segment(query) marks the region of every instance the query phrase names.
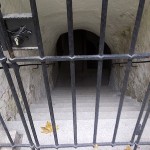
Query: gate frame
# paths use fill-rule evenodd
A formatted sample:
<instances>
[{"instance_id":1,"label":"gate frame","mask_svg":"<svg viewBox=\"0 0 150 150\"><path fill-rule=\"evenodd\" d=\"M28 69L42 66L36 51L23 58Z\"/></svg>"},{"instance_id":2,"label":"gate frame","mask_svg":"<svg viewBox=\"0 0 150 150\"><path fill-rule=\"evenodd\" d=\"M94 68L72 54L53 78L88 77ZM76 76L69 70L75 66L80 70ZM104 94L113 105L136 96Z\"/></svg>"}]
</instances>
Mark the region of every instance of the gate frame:
<instances>
[{"instance_id":1,"label":"gate frame","mask_svg":"<svg viewBox=\"0 0 150 150\"><path fill-rule=\"evenodd\" d=\"M150 83L149 85L143 101L142 105L136 124L132 137L130 142L116 142L116 138L123 106L125 94L129 77L130 72L132 65L132 61L135 59L150 58L150 53L145 53L135 54L135 47L137 39L144 7L145 0L139 0L139 4L137 14L133 31L132 36L131 42L128 54L117 54L105 55L103 54L104 48L105 35L107 15L108 4L108 0L102 0L101 24L100 29L99 54L95 55L74 55L74 50L73 27L73 21L72 0L66 0L67 10L67 14L69 51L69 56L45 56L43 46L41 35L39 22L37 8L35 0L29 0L31 9L31 16L33 21L35 33L36 35L37 45L39 52L39 56L29 57L15 57L13 51L10 41L8 37L7 30L4 23L2 12L0 10L0 40L1 44L0 51L0 62L2 65L9 85L15 101L24 127L30 144L18 144L13 143L13 142L8 129L0 113L0 120L8 137L10 141L10 144L0 144L0 147L13 147L11 148L20 147L29 147L34 150L35 149L39 150L43 148L62 148L75 147L73 148L82 147L86 147L93 146L96 144L102 146L114 146L129 145L134 146L134 150L136 150L139 145L150 145L150 142L140 142L141 137L146 123L150 113L150 101L140 129L138 136L136 140L135 139L136 134L142 118L146 103L147 103L150 90ZM44 83L48 102L50 117L52 123L55 145L40 145L36 132L30 110L29 106L25 92L19 70L18 62L31 62L36 61L41 62ZM111 142L107 142L97 143L97 133L100 103L101 86L102 68L103 60L112 60L114 59L123 59L127 60L125 75L123 81L123 85L121 90L121 94L118 108L115 126L114 131L113 138ZM59 61L66 61L70 62L71 85L72 97L73 126L74 134L74 144L59 144L57 134L54 114L52 101L50 87L48 80L48 74L46 66L46 62L57 62ZM97 78L96 98L95 105L95 117L94 122L93 143L86 143L78 144L77 137L77 124L76 101L76 97L75 74L75 61L86 61L89 60L94 60L98 61ZM35 140L35 144L33 141L19 100L8 65L7 60L11 63L13 69L19 86L20 91L27 113L30 125ZM11 58L4 57L3 51L6 46L8 51Z\"/></svg>"}]
</instances>

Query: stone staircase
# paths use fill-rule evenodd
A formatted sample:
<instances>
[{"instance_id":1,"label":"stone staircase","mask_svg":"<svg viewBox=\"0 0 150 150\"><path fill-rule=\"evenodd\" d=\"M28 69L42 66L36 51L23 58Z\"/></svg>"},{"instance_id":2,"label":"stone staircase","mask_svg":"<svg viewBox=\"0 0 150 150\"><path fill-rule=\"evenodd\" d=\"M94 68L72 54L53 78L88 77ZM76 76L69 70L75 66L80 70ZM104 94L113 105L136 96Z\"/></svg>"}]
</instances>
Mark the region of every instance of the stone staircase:
<instances>
[{"instance_id":1,"label":"stone staircase","mask_svg":"<svg viewBox=\"0 0 150 150\"><path fill-rule=\"evenodd\" d=\"M65 143L73 144L73 138L72 107L71 90L67 83L62 84L62 82L58 81L57 85L52 92L52 97L55 117L56 123L59 126L58 133L59 144L67 144ZM80 80L80 87L77 83L77 92L76 90L77 98L77 113L78 139L78 143L91 143L93 139L94 121L95 94L96 90L94 86L85 85L85 80L83 85ZM98 127L98 131L97 142L111 142L113 134L116 118L120 96L120 94L113 91L106 86L102 86L100 102L99 122ZM116 142L128 142L130 141L141 106L141 103L137 102L131 98L126 96L123 108L119 127ZM30 108L39 140L40 144L45 145L54 144L53 134L47 134L41 133L41 127L45 126L46 122L50 120L50 117L48 108L47 99L43 97L41 100L31 104ZM28 140L26 135L22 124L20 120L21 120L18 113L15 121L11 121L7 122L8 127L10 131L15 130L19 133L23 135L22 142L24 144L28 144ZM149 124L150 126L150 121L148 120L147 124L142 137L142 141L149 141L150 137L149 131L150 131ZM120 147L100 147L100 150L125 150L125 145ZM150 146L141 146L141 150L150 150ZM91 150L94 148L90 147L89 148L77 148L80 150ZM71 150L74 148L67 148L64 150ZM20 148L23 150L30 148ZM25 116L27 119L27 115L25 111Z\"/></svg>"}]
</instances>

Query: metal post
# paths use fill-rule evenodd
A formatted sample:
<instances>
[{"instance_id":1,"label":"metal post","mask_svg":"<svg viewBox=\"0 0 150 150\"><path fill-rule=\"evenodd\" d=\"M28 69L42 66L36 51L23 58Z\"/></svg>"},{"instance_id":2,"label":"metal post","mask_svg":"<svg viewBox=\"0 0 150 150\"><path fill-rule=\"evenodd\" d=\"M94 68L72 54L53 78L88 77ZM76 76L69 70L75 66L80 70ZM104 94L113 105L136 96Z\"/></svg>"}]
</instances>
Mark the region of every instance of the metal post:
<instances>
[{"instance_id":1,"label":"metal post","mask_svg":"<svg viewBox=\"0 0 150 150\"><path fill-rule=\"evenodd\" d=\"M103 61L98 61L97 79L96 97L95 109L95 113L94 128L93 140L93 144L96 144L97 133L98 123L99 113L100 97L101 84L102 72ZM107 16L108 0L103 0L102 3L101 21L100 34L99 50L99 55L102 56L103 54L104 48L105 38L106 22Z\"/></svg>"},{"instance_id":2,"label":"metal post","mask_svg":"<svg viewBox=\"0 0 150 150\"><path fill-rule=\"evenodd\" d=\"M75 62L73 61L71 61L70 64L71 81L71 87L72 97L72 101L73 117L73 121L74 137L74 144L77 145L77 121L76 106L76 94L75 79ZM73 27L73 17L72 4L72 0L68 0L66 1L67 5L67 14L68 30L69 50L70 56L72 56L73 58L74 54L74 42Z\"/></svg>"},{"instance_id":3,"label":"metal post","mask_svg":"<svg viewBox=\"0 0 150 150\"><path fill-rule=\"evenodd\" d=\"M130 72L132 65L132 60L130 60L132 59L128 60L126 67L125 74L123 81L123 87L122 85L120 100L117 114L117 118L116 120L114 132L112 141L112 145L115 145L115 142L116 138L119 125L121 115L124 99L128 81ZM139 3L137 14L134 27L132 35L131 43L130 47L129 52L130 55L134 55L136 43L139 30L142 16L145 2L145 0L140 0Z\"/></svg>"},{"instance_id":4,"label":"metal post","mask_svg":"<svg viewBox=\"0 0 150 150\"><path fill-rule=\"evenodd\" d=\"M58 139L57 135L56 126L54 114L52 101L50 87L49 82L47 69L46 64L45 62L40 63L42 64L42 70L44 81L47 97L49 109L51 121L52 123L53 132L54 136L54 140L57 147L59 145L58 143ZM39 53L40 57L44 57L44 52L42 40L40 28L39 22L37 9L36 2L35 0L30 0L31 12L32 12L34 27L36 36L37 44L39 49Z\"/></svg>"}]
</instances>

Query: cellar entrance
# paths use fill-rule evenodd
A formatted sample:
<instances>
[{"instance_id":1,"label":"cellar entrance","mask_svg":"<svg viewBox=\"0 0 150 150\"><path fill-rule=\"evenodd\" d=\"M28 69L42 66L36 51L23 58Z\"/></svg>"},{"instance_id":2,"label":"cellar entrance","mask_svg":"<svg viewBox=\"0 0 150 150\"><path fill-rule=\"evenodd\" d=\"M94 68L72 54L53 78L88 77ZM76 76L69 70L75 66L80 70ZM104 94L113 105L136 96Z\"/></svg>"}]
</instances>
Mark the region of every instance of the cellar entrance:
<instances>
[{"instance_id":1,"label":"cellar entrance","mask_svg":"<svg viewBox=\"0 0 150 150\"><path fill-rule=\"evenodd\" d=\"M99 42L99 37L95 34L91 32L84 30L74 30L74 39L75 55L94 55L98 54ZM97 61L76 61L75 65L76 77L76 85L79 86L85 86L89 85L94 86L96 85L97 73ZM56 45L57 51L57 55L60 56L65 56L69 55L68 37L68 33L63 33L59 38L57 42L57 47ZM62 62L60 63L59 64L59 72L58 79L60 84L60 82L64 82L66 83L61 83L64 85L68 83L70 86L70 79L69 81L70 71L70 66L69 62ZM102 83L102 86L108 86L109 84L110 76L111 72L112 62L111 60L104 60L103 63ZM105 42L104 49L104 54L111 54L111 51L107 44Z\"/></svg>"}]
</instances>

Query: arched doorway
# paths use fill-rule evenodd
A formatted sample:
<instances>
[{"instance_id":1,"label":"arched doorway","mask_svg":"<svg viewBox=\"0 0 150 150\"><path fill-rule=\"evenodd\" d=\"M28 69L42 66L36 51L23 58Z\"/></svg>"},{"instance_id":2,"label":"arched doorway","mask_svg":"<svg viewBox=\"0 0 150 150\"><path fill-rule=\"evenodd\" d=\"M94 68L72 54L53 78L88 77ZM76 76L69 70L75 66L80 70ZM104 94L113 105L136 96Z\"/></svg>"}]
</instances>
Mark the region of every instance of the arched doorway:
<instances>
[{"instance_id":1,"label":"arched doorway","mask_svg":"<svg viewBox=\"0 0 150 150\"><path fill-rule=\"evenodd\" d=\"M75 55L94 55L98 54L99 42L99 37L93 33L85 30L74 30L74 41ZM76 63L75 61L76 75L76 80L77 86L82 86L82 84L83 82L86 87L87 83L89 85L94 85L95 87L97 76L96 78L97 72L97 61L77 61ZM69 55L68 37L68 33L63 33L59 38L57 42L57 46L56 47L57 51L57 55L60 56ZM112 64L111 60L104 60L103 63L102 83L103 86L108 86L109 84L111 70ZM59 74L58 78L63 78L64 80L66 76L66 82L68 77L70 76L70 69L69 62L62 62L60 63L59 64ZM104 49L104 54L111 54L111 51L107 44L105 42Z\"/></svg>"}]
</instances>

